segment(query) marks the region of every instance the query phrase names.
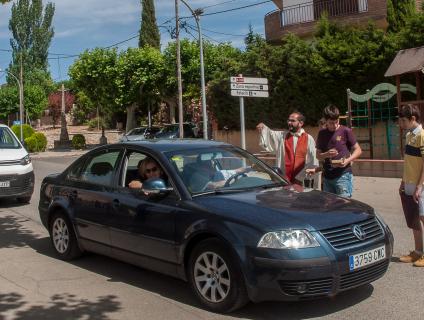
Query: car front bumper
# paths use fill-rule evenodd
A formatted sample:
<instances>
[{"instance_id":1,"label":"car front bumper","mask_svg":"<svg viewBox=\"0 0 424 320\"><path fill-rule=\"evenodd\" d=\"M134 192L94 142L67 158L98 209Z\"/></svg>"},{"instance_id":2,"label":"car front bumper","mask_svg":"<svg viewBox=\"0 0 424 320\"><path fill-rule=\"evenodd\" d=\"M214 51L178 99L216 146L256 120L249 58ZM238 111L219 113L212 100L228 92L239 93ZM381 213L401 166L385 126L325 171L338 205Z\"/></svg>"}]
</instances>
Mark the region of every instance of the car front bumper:
<instances>
[{"instance_id":1,"label":"car front bumper","mask_svg":"<svg viewBox=\"0 0 424 320\"><path fill-rule=\"evenodd\" d=\"M388 268L393 251L393 236L387 227L384 237L378 241L342 250L336 250L328 244L315 248L295 250L263 250L255 248L251 249L248 258L250 262L246 264L247 268L245 272L247 288L250 299L255 302L266 301L293 301L318 298L329 296L334 296L343 291L349 290L372 282L383 276ZM349 270L349 255L355 254L382 246L385 245L385 258L372 264L353 271Z\"/></svg>"},{"instance_id":2,"label":"car front bumper","mask_svg":"<svg viewBox=\"0 0 424 320\"><path fill-rule=\"evenodd\" d=\"M34 188L34 173L32 170L28 172L21 174L0 174L0 182L7 186L0 187L0 198L26 197L31 196L33 192Z\"/></svg>"}]
</instances>

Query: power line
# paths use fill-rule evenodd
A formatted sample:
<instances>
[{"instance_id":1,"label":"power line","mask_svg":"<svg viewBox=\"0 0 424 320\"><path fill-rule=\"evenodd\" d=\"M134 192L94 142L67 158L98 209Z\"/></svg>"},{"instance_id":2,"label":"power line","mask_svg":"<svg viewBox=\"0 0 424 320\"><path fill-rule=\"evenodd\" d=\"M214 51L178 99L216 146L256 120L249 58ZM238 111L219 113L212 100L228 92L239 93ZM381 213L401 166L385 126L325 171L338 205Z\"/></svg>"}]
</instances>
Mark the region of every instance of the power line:
<instances>
[{"instance_id":1,"label":"power line","mask_svg":"<svg viewBox=\"0 0 424 320\"><path fill-rule=\"evenodd\" d=\"M220 3L216 4L203 7L202 9L205 9L218 6L230 3L236 1L240 1L238 0L230 0Z\"/></svg>"},{"instance_id":2,"label":"power line","mask_svg":"<svg viewBox=\"0 0 424 320\"><path fill-rule=\"evenodd\" d=\"M212 33L224 35L231 36L240 37L244 37L247 35L245 34L234 34L226 33L215 31L208 29L202 27L203 32L204 31L207 31ZM194 28L195 28L195 26L190 24L186 24L188 25Z\"/></svg>"},{"instance_id":3,"label":"power line","mask_svg":"<svg viewBox=\"0 0 424 320\"><path fill-rule=\"evenodd\" d=\"M230 9L220 11L209 13L205 13L200 16L207 16L219 14L229 12L243 9L247 8L264 4L273 1L271 0L267 0L258 3L244 6Z\"/></svg>"}]
</instances>

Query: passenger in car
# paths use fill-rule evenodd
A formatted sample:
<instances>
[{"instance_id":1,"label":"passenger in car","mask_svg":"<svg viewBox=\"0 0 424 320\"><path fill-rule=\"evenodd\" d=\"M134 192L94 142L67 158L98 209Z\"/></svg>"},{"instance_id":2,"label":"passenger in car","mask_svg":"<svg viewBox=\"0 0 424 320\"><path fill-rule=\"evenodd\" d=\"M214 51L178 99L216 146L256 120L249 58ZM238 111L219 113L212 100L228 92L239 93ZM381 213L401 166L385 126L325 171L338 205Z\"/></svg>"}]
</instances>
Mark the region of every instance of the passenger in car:
<instances>
[{"instance_id":1,"label":"passenger in car","mask_svg":"<svg viewBox=\"0 0 424 320\"><path fill-rule=\"evenodd\" d=\"M143 182L149 179L156 178L161 178L165 180L165 174L158 163L154 159L147 157L146 159L140 160L137 167L138 169L138 177L129 183L128 187L134 189L141 189L143 186Z\"/></svg>"}]
</instances>

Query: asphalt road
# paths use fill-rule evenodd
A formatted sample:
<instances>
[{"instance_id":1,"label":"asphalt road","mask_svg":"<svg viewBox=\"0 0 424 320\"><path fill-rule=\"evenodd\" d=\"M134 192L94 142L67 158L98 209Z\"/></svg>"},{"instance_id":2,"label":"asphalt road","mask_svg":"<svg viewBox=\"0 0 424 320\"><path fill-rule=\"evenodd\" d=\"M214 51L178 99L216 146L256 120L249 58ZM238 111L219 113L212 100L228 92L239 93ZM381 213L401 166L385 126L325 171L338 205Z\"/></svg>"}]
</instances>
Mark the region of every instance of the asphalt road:
<instances>
[{"instance_id":1,"label":"asphalt road","mask_svg":"<svg viewBox=\"0 0 424 320\"><path fill-rule=\"evenodd\" d=\"M217 319L234 318L259 319L421 319L424 299L421 287L424 282L424 270L397 262L398 256L413 247L412 237L404 222L397 193L399 179L375 178L356 178L354 197L375 207L391 228L395 237L394 257L386 275L372 284L346 292L334 298L291 303L271 302L251 304L229 316L214 314L201 309L192 295L187 284L178 280L94 254L89 254L74 262L66 262L56 259L46 230L41 226L37 210L40 182L46 174L62 171L74 158L50 158L34 160L37 187L31 202L27 205L19 205L12 201L0 201L0 319L186 319Z\"/></svg>"}]
</instances>

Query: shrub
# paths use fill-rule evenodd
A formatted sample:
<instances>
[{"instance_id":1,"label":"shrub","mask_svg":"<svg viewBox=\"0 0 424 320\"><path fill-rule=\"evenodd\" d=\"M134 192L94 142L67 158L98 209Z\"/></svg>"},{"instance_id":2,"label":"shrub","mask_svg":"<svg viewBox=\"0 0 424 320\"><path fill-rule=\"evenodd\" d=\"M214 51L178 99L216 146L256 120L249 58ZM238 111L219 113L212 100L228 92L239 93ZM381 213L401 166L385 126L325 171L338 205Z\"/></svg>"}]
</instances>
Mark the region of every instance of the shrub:
<instances>
[{"instance_id":1,"label":"shrub","mask_svg":"<svg viewBox=\"0 0 424 320\"><path fill-rule=\"evenodd\" d=\"M23 139L24 141L35 133L35 131L31 126L27 124L23 124ZM20 125L13 125L11 128L12 130L18 138L19 140L20 138Z\"/></svg>"},{"instance_id":2,"label":"shrub","mask_svg":"<svg viewBox=\"0 0 424 320\"><path fill-rule=\"evenodd\" d=\"M74 149L85 149L86 145L86 141L84 135L80 134L77 134L73 136L71 144Z\"/></svg>"},{"instance_id":3,"label":"shrub","mask_svg":"<svg viewBox=\"0 0 424 320\"><path fill-rule=\"evenodd\" d=\"M93 118L87 122L88 128L88 130L97 130L99 124L99 130L100 129L102 128L102 124L106 129L106 124L105 120L101 118L99 119L99 123L97 118Z\"/></svg>"},{"instance_id":4,"label":"shrub","mask_svg":"<svg viewBox=\"0 0 424 320\"><path fill-rule=\"evenodd\" d=\"M36 152L45 151L47 146L47 140L46 136L42 133L40 132L36 132L31 136L25 139L26 146L29 152Z\"/></svg>"}]
</instances>

